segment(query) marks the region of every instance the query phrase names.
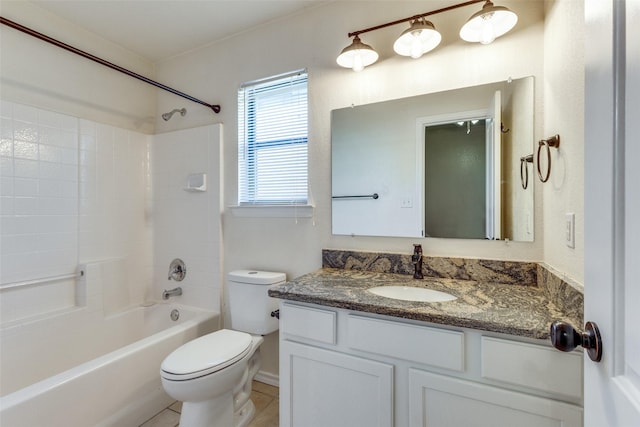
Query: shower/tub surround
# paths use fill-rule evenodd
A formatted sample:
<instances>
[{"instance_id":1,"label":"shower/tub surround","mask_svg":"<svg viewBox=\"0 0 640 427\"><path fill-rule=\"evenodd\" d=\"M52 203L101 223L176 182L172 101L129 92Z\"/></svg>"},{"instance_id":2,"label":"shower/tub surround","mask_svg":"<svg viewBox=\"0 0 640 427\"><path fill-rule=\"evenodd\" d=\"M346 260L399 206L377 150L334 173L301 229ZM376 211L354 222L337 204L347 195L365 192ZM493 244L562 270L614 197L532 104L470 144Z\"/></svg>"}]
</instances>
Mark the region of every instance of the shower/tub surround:
<instances>
[{"instance_id":1,"label":"shower/tub surround","mask_svg":"<svg viewBox=\"0 0 640 427\"><path fill-rule=\"evenodd\" d=\"M152 136L7 101L0 101L2 124L0 189L2 217L2 267L0 271L0 345L2 369L0 425L14 426L57 425L131 425L147 419L168 401L157 374L163 357L188 340L217 329L220 300L220 213L219 174L221 124ZM185 294L157 304L167 283L167 265L179 255L189 266L189 274L181 284ZM208 175L208 190L196 193L183 191L188 174L196 172ZM150 331L149 322L158 315L172 325L171 310L178 308L180 325ZM81 270L87 274L76 279Z\"/></svg>"},{"instance_id":2,"label":"shower/tub surround","mask_svg":"<svg viewBox=\"0 0 640 427\"><path fill-rule=\"evenodd\" d=\"M2 350L2 398L0 402L0 424L13 427L52 426L92 426L139 425L172 402L162 388L159 375L159 367L163 359L176 348L188 341L219 328L219 315L211 311L165 303L150 303L104 317L102 307L102 289L113 284L99 282L100 265L88 265L86 278L79 286L86 287L89 305L37 321L5 327L1 330ZM175 311L179 311L179 321L172 320Z\"/></svg>"}]
</instances>

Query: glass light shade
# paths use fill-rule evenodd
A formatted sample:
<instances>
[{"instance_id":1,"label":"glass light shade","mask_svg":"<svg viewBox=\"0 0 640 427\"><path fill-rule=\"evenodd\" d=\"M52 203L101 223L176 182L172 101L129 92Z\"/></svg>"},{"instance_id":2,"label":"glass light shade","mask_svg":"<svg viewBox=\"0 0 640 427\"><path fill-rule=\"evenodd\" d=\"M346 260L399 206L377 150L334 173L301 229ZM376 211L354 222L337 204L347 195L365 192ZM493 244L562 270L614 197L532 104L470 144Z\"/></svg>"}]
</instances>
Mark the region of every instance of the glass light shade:
<instances>
[{"instance_id":1,"label":"glass light shade","mask_svg":"<svg viewBox=\"0 0 640 427\"><path fill-rule=\"evenodd\" d=\"M336 61L341 66L347 68L351 68L355 71L360 71L364 69L364 67L368 66L376 62L379 56L377 52L370 46L361 42L360 38L356 35L353 40L352 44L343 49Z\"/></svg>"},{"instance_id":2,"label":"glass light shade","mask_svg":"<svg viewBox=\"0 0 640 427\"><path fill-rule=\"evenodd\" d=\"M464 40L470 42L479 42L483 44L488 44L509 31L516 25L518 18L516 14L505 7L501 6L494 6L491 1L487 1L481 10L470 17L469 19L460 30L460 37Z\"/></svg>"},{"instance_id":3,"label":"glass light shade","mask_svg":"<svg viewBox=\"0 0 640 427\"><path fill-rule=\"evenodd\" d=\"M439 45L442 37L440 33L436 31L434 26L431 22L419 19L412 22L411 26L401 34L399 38L395 42L393 48L396 53L403 56L410 56L415 59L421 57L423 54L432 50Z\"/></svg>"}]
</instances>

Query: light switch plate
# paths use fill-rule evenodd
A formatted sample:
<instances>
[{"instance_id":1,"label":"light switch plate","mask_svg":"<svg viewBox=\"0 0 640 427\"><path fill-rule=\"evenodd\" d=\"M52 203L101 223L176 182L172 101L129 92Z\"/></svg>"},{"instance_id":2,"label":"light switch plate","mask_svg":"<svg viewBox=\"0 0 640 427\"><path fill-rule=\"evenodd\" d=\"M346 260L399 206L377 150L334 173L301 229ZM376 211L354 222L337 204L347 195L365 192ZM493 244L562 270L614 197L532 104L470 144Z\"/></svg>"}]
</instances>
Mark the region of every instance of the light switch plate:
<instances>
[{"instance_id":1,"label":"light switch plate","mask_svg":"<svg viewBox=\"0 0 640 427\"><path fill-rule=\"evenodd\" d=\"M566 213L565 226L566 228L565 233L565 237L566 245L571 248L575 248L575 213Z\"/></svg>"}]
</instances>

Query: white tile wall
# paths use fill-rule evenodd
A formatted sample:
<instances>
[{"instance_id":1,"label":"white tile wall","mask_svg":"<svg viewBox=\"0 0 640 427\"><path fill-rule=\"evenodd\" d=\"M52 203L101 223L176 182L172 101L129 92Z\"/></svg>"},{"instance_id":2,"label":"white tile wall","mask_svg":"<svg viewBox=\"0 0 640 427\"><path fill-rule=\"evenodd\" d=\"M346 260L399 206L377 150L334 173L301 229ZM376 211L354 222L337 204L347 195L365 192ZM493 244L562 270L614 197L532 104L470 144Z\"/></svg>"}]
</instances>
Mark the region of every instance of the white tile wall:
<instances>
[{"instance_id":1,"label":"white tile wall","mask_svg":"<svg viewBox=\"0 0 640 427\"><path fill-rule=\"evenodd\" d=\"M114 258L125 259L127 284L124 288L130 290L126 300L133 304L142 302L151 287L152 255L151 247L149 154L149 136L15 103L0 101L0 285L76 272L79 263ZM74 281L64 281L33 287L0 291L0 308L4 322L73 306L76 302ZM120 290L123 284L116 284Z\"/></svg>"},{"instance_id":2,"label":"white tile wall","mask_svg":"<svg viewBox=\"0 0 640 427\"><path fill-rule=\"evenodd\" d=\"M75 271L78 260L78 198L77 194L78 172L78 152L77 119L14 103L2 102L1 160L2 172L0 177L2 192L2 209L0 237L1 241L1 257L0 280L2 284L70 273Z\"/></svg>"},{"instance_id":3,"label":"white tile wall","mask_svg":"<svg viewBox=\"0 0 640 427\"><path fill-rule=\"evenodd\" d=\"M213 310L220 310L221 275L220 184L221 124L203 127L155 135L151 151L153 194L152 212L154 236L154 298L158 300L163 290L181 285L184 294L176 299L182 303ZM184 260L188 271L185 280L179 283L167 280L169 264L174 257ZM207 192L184 192L188 175L193 173L207 173Z\"/></svg>"},{"instance_id":4,"label":"white tile wall","mask_svg":"<svg viewBox=\"0 0 640 427\"><path fill-rule=\"evenodd\" d=\"M115 302L107 307L109 312L118 311L128 304L135 305L147 299L160 299L162 290L180 285L185 291L179 302L208 309L219 310L221 286L220 175L221 124L151 136L10 102L0 101L0 279L2 285L75 272L79 264L119 258L127 273L116 275L127 283L102 284L115 289L103 291ZM86 296L80 295L73 279L20 289L0 289L1 322L13 321L73 306L87 301ZM192 193L183 191L188 173L207 173L208 192ZM180 284L166 280L170 260L181 257L187 264L187 278ZM91 309L105 309L103 304L92 304Z\"/></svg>"},{"instance_id":5,"label":"white tile wall","mask_svg":"<svg viewBox=\"0 0 640 427\"><path fill-rule=\"evenodd\" d=\"M111 284L118 293L128 290L129 295L118 295L133 305L143 302L151 284L152 259L151 254L152 228L146 211L150 197L147 184L148 176L148 151L150 136L84 120L79 120L79 157L80 161L78 194L79 198L79 245L81 263L118 258L122 258L126 273L118 276L121 280L127 280L127 284L115 283Z\"/></svg>"}]
</instances>

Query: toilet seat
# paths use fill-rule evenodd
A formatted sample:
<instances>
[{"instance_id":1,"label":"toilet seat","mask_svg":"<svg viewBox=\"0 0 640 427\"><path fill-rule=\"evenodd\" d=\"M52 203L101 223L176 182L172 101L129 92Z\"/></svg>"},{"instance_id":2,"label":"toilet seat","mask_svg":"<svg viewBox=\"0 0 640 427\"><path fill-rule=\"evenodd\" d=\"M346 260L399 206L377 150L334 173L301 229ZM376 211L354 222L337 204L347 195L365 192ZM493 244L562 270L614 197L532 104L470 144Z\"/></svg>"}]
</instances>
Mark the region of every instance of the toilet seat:
<instances>
[{"instance_id":1,"label":"toilet seat","mask_svg":"<svg viewBox=\"0 0 640 427\"><path fill-rule=\"evenodd\" d=\"M252 339L250 334L233 330L223 329L191 341L178 348L165 358L161 366L161 376L167 380L184 381L205 376L221 370L237 362L250 352Z\"/></svg>"}]
</instances>

